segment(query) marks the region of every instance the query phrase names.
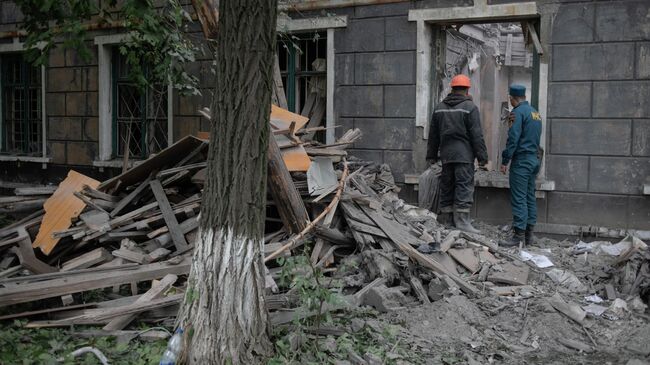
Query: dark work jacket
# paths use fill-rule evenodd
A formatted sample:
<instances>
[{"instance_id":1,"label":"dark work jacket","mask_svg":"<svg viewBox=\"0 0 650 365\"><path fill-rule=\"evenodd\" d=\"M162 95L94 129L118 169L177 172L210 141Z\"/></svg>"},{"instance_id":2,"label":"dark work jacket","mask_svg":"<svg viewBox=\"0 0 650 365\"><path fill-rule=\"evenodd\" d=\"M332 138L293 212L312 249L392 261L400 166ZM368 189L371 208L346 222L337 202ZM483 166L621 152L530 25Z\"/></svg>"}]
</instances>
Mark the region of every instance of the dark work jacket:
<instances>
[{"instance_id":1,"label":"dark work jacket","mask_svg":"<svg viewBox=\"0 0 650 365\"><path fill-rule=\"evenodd\" d=\"M426 156L427 160L441 160L443 164L452 163L473 163L476 158L480 164L486 164L488 160L487 150L484 140L481 125L479 111L477 107L469 96L454 94L449 94L433 111L429 133L428 147Z\"/></svg>"},{"instance_id":2,"label":"dark work jacket","mask_svg":"<svg viewBox=\"0 0 650 365\"><path fill-rule=\"evenodd\" d=\"M507 165L514 158L526 158L537 159L540 143L542 128L542 120L540 114L526 101L522 101L513 110L515 117L514 121L508 132L508 137L506 147L502 153L502 165Z\"/></svg>"}]
</instances>

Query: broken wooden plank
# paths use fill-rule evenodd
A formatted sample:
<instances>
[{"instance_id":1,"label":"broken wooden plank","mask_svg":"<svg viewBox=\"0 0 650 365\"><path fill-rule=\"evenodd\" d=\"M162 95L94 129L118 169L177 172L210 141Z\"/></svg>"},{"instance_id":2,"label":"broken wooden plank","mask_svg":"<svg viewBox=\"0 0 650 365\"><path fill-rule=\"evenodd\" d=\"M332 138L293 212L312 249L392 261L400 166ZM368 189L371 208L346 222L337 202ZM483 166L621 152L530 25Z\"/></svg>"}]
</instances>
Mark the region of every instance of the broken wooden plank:
<instances>
[{"instance_id":1,"label":"broken wooden plank","mask_svg":"<svg viewBox=\"0 0 650 365\"><path fill-rule=\"evenodd\" d=\"M448 275L465 293L475 296L480 296L480 291L472 285L461 278L455 273L450 272L442 265L429 257L422 254L412 247L410 244L399 231L393 228L397 223L388 220L368 207L361 206L365 213L387 234L397 247L414 261L422 266L442 275Z\"/></svg>"},{"instance_id":2,"label":"broken wooden plank","mask_svg":"<svg viewBox=\"0 0 650 365\"><path fill-rule=\"evenodd\" d=\"M38 259L35 255L32 243L27 232L23 231L19 234L24 238L18 242L18 246L11 248L12 252L18 257L22 267L36 274L52 273L58 271L57 269Z\"/></svg>"},{"instance_id":3,"label":"broken wooden plank","mask_svg":"<svg viewBox=\"0 0 650 365\"><path fill-rule=\"evenodd\" d=\"M268 188L276 204L279 213L285 227L290 233L300 233L309 223L309 217L303 201L297 190L282 158L278 147L273 138L270 137L268 149Z\"/></svg>"},{"instance_id":4,"label":"broken wooden plank","mask_svg":"<svg viewBox=\"0 0 650 365\"><path fill-rule=\"evenodd\" d=\"M151 176L147 178L129 194L118 202L114 209L110 213L110 217L116 217L119 213L136 199L149 185L149 181L151 180Z\"/></svg>"},{"instance_id":5,"label":"broken wooden plank","mask_svg":"<svg viewBox=\"0 0 650 365\"><path fill-rule=\"evenodd\" d=\"M177 251L185 251L188 246L187 242L179 226L178 222L169 202L161 184L159 180L155 179L150 182L150 186L158 204L166 224L168 228Z\"/></svg>"},{"instance_id":6,"label":"broken wooden plank","mask_svg":"<svg viewBox=\"0 0 650 365\"><path fill-rule=\"evenodd\" d=\"M461 232L457 230L452 230L454 231L449 232L445 238L442 242L440 246L440 251L445 252L447 252L451 247L459 236Z\"/></svg>"},{"instance_id":7,"label":"broken wooden plank","mask_svg":"<svg viewBox=\"0 0 650 365\"><path fill-rule=\"evenodd\" d=\"M139 298L138 298L134 304L143 304L159 298L176 282L177 276L173 274L167 274L160 282L153 284L151 288ZM103 327L103 330L107 331L120 330L124 328L135 318L135 314L128 314L126 315L117 317L111 320L108 324Z\"/></svg>"},{"instance_id":8,"label":"broken wooden plank","mask_svg":"<svg viewBox=\"0 0 650 365\"><path fill-rule=\"evenodd\" d=\"M100 272L66 272L64 277L56 277L52 279L26 283L10 287L0 288L0 307L70 294L90 290L110 287L114 285L150 280L162 277L167 274L183 275L189 273L191 258L183 258L181 262L175 265L165 262L134 266L120 267L104 269ZM37 280L42 275L33 275L30 280Z\"/></svg>"},{"instance_id":9,"label":"broken wooden plank","mask_svg":"<svg viewBox=\"0 0 650 365\"><path fill-rule=\"evenodd\" d=\"M51 195L56 191L57 187L53 185L51 186L26 187L19 187L14 189L14 194L17 196L44 195Z\"/></svg>"},{"instance_id":10,"label":"broken wooden plank","mask_svg":"<svg viewBox=\"0 0 650 365\"><path fill-rule=\"evenodd\" d=\"M82 193L83 194L91 198L93 198L107 201L110 202L117 203L122 200L121 199L120 197L105 193L97 190L87 185L86 184L83 188Z\"/></svg>"},{"instance_id":11,"label":"broken wooden plank","mask_svg":"<svg viewBox=\"0 0 650 365\"><path fill-rule=\"evenodd\" d=\"M118 257L131 262L135 262L141 264L148 263L149 259L148 255L147 255L134 251L124 248L120 248L120 249L112 251L112 256Z\"/></svg>"},{"instance_id":12,"label":"broken wooden plank","mask_svg":"<svg viewBox=\"0 0 650 365\"><path fill-rule=\"evenodd\" d=\"M112 260L113 256L105 249L101 247L76 257L66 262L62 266L61 271L69 271L79 269L83 269L88 268L92 266Z\"/></svg>"},{"instance_id":13,"label":"broken wooden plank","mask_svg":"<svg viewBox=\"0 0 650 365\"><path fill-rule=\"evenodd\" d=\"M53 232L64 230L69 228L71 224L71 220L79 215L86 205L83 201L74 196L74 192L82 191L84 184L95 188L99 185L98 181L71 170L54 193L44 204L45 213L38 233L33 243L33 248L40 248L42 252L48 255L54 248L60 239L52 237Z\"/></svg>"}]
</instances>

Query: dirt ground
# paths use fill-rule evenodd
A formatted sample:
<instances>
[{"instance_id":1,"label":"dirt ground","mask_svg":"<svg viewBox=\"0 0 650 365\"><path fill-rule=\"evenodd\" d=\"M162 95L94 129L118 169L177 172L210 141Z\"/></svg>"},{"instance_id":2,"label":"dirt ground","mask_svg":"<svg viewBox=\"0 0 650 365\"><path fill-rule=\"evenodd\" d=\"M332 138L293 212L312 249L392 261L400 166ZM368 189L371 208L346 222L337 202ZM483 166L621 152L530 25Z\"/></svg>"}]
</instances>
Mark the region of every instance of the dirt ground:
<instances>
[{"instance_id":1,"label":"dirt ground","mask_svg":"<svg viewBox=\"0 0 650 365\"><path fill-rule=\"evenodd\" d=\"M588 315L582 326L553 308L547 299L557 292L565 301L576 303L583 307L589 304L584 297L600 292L604 282L608 282L614 257L600 254L573 255L571 250L577 239L573 238L562 241L540 238L537 243L524 249L528 251L543 253L554 263L555 267L531 272L528 283L533 289L514 296L487 295L481 298L471 299L462 294L447 296L430 304L412 306L382 314L377 319L369 320L368 324L378 330L387 324L396 325L399 330L397 338L419 354L424 364L637 364L645 364L650 353L650 323L648 315L630 309L616 315L610 310L599 316ZM585 292L577 292L555 283L543 272L554 268L567 269L574 273L587 288ZM507 233L498 227L479 224L485 235L494 238L504 237ZM609 307L613 302L604 298L600 306ZM518 254L518 249L511 249L511 253Z\"/></svg>"}]
</instances>

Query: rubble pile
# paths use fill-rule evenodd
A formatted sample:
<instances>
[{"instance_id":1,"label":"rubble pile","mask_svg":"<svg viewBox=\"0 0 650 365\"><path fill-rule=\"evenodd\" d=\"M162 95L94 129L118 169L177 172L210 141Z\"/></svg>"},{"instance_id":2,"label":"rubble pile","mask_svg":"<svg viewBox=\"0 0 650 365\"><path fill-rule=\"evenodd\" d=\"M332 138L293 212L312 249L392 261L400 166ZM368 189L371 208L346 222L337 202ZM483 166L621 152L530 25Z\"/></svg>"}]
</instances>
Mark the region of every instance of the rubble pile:
<instances>
[{"instance_id":1,"label":"rubble pile","mask_svg":"<svg viewBox=\"0 0 650 365\"><path fill-rule=\"evenodd\" d=\"M615 336L594 339L595 333L605 333L609 323L641 324L639 332L650 326L645 313L650 292L650 256L644 242L632 236L614 245L608 242L572 243L541 239L531 247L504 249L497 245L500 230L482 225L484 235L471 234L438 225L435 214L402 201L388 166L346 157L345 148L361 137L358 130L347 131L335 144L325 145L299 137L325 128L305 128L306 118L275 107L270 120L273 133L269 155L269 194L264 248L267 298L272 323L277 325L314 315L301 307L292 288L278 284L283 268L278 260L307 252L309 263L333 279L330 288L344 299L341 305L323 307L327 311L367 306L384 313L384 321L403 323L416 351L430 352L440 345L440 354L453 350L456 356L481 363L506 358L515 363L532 351L562 347L564 352L599 353L601 345L615 343ZM64 327L72 325L101 325L102 331L86 331L83 335L135 336L135 331L124 330L135 321L172 325L182 298L199 223L202 192L205 184L209 135L202 133L201 138L187 137L133 168L102 183L73 171L54 189L34 193L42 202L30 215L0 230L0 307L4 307L0 320L29 319L28 327ZM629 352L649 356L650 349L641 343ZM564 326L555 333L540 325L543 321ZM88 294L112 288L108 300ZM165 332L151 331L146 334L153 339L167 336Z\"/></svg>"}]
</instances>

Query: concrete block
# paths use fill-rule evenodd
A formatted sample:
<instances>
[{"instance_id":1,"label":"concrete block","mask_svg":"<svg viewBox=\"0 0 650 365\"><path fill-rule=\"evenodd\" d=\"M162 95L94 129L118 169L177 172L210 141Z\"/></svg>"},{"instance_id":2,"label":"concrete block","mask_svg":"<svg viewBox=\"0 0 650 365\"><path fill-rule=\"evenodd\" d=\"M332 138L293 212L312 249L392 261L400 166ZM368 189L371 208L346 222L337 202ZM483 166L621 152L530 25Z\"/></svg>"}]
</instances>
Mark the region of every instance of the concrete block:
<instances>
[{"instance_id":1,"label":"concrete block","mask_svg":"<svg viewBox=\"0 0 650 365\"><path fill-rule=\"evenodd\" d=\"M69 93L66 93L66 116L84 116L88 115L88 107L86 98L87 94L86 92L73 92Z\"/></svg>"},{"instance_id":2,"label":"concrete block","mask_svg":"<svg viewBox=\"0 0 650 365\"><path fill-rule=\"evenodd\" d=\"M636 58L637 56L636 65L636 79L645 79L650 78L650 42L644 42L642 43L637 43Z\"/></svg>"},{"instance_id":3,"label":"concrete block","mask_svg":"<svg viewBox=\"0 0 650 365\"><path fill-rule=\"evenodd\" d=\"M588 192L589 166L589 157L585 156L559 156L549 155L546 160L547 166L547 175L548 179L555 182L556 191Z\"/></svg>"},{"instance_id":4,"label":"concrete block","mask_svg":"<svg viewBox=\"0 0 650 365\"><path fill-rule=\"evenodd\" d=\"M363 133L362 139L355 143L355 148L363 148L370 149L374 148L402 150L411 149L414 138L414 122L409 119L376 119L356 118L354 122L355 128L359 128Z\"/></svg>"},{"instance_id":5,"label":"concrete block","mask_svg":"<svg viewBox=\"0 0 650 365\"><path fill-rule=\"evenodd\" d=\"M408 21L408 17L390 17L385 19L385 29L387 30L385 34L385 48L387 51L406 50L416 50L417 37L416 24L417 23Z\"/></svg>"},{"instance_id":6,"label":"concrete block","mask_svg":"<svg viewBox=\"0 0 650 365\"><path fill-rule=\"evenodd\" d=\"M404 182L404 174L414 173L415 170L413 160L412 151L402 151L384 150L384 162L390 166L395 181L400 183Z\"/></svg>"},{"instance_id":7,"label":"concrete block","mask_svg":"<svg viewBox=\"0 0 650 365\"><path fill-rule=\"evenodd\" d=\"M596 40L605 41L617 41L646 40L650 39L650 26L648 26L648 17L650 13L650 2L643 0L635 1L622 1L602 3L597 4L595 30Z\"/></svg>"},{"instance_id":8,"label":"concrete block","mask_svg":"<svg viewBox=\"0 0 650 365\"><path fill-rule=\"evenodd\" d=\"M643 120L633 120L633 131L632 154L635 156L650 156L650 119L645 119Z\"/></svg>"},{"instance_id":9,"label":"concrete block","mask_svg":"<svg viewBox=\"0 0 650 365\"><path fill-rule=\"evenodd\" d=\"M87 92L87 112L86 116L93 116L98 117L99 114L98 109L98 93L96 92Z\"/></svg>"},{"instance_id":10,"label":"concrete block","mask_svg":"<svg viewBox=\"0 0 650 365\"><path fill-rule=\"evenodd\" d=\"M97 47L89 41L86 45L89 52L87 59L82 58L79 53L79 52L72 48L65 49L65 65L69 67L83 66L96 65L98 64Z\"/></svg>"},{"instance_id":11,"label":"concrete block","mask_svg":"<svg viewBox=\"0 0 650 365\"><path fill-rule=\"evenodd\" d=\"M47 141L47 155L51 158L51 162L55 164L66 164L66 142L59 142Z\"/></svg>"},{"instance_id":12,"label":"concrete block","mask_svg":"<svg viewBox=\"0 0 650 365\"><path fill-rule=\"evenodd\" d=\"M66 109L65 93L47 93L45 103L46 101L46 116L66 116L65 107Z\"/></svg>"},{"instance_id":13,"label":"concrete block","mask_svg":"<svg viewBox=\"0 0 650 365\"><path fill-rule=\"evenodd\" d=\"M49 68L47 71L47 83L46 90L51 92L72 91L81 91L83 84L83 69L79 68Z\"/></svg>"},{"instance_id":14,"label":"concrete block","mask_svg":"<svg viewBox=\"0 0 650 365\"><path fill-rule=\"evenodd\" d=\"M618 195L591 194L579 193L550 192L547 194L548 200L548 223L574 225L593 225L616 228L626 226L627 208L627 197Z\"/></svg>"},{"instance_id":15,"label":"concrete block","mask_svg":"<svg viewBox=\"0 0 650 365\"><path fill-rule=\"evenodd\" d=\"M362 298L362 305L371 306L380 312L390 312L404 305L408 302L405 296L398 288L389 288L384 285L381 285L370 289Z\"/></svg>"},{"instance_id":16,"label":"concrete block","mask_svg":"<svg viewBox=\"0 0 650 365\"><path fill-rule=\"evenodd\" d=\"M454 7L473 6L473 0L424 0L415 2L415 8L433 8L450 7Z\"/></svg>"},{"instance_id":17,"label":"concrete block","mask_svg":"<svg viewBox=\"0 0 650 365\"><path fill-rule=\"evenodd\" d=\"M632 140L632 125L631 120L567 120L553 119L551 122L551 153L556 154L569 154L610 155L629 156Z\"/></svg>"},{"instance_id":18,"label":"concrete block","mask_svg":"<svg viewBox=\"0 0 650 365\"><path fill-rule=\"evenodd\" d=\"M174 142L186 136L191 135L195 135L200 129L200 122L199 117L175 117L173 121L173 136Z\"/></svg>"},{"instance_id":19,"label":"concrete block","mask_svg":"<svg viewBox=\"0 0 650 365\"><path fill-rule=\"evenodd\" d=\"M349 149L348 151L349 155L360 159L364 161L372 161L376 162L380 164L383 163L383 151L379 149L372 150L354 149Z\"/></svg>"},{"instance_id":20,"label":"concrete block","mask_svg":"<svg viewBox=\"0 0 650 365\"><path fill-rule=\"evenodd\" d=\"M355 76L354 72L355 62L355 54L341 54L335 56L335 81L336 85L353 85Z\"/></svg>"},{"instance_id":21,"label":"concrete block","mask_svg":"<svg viewBox=\"0 0 650 365\"><path fill-rule=\"evenodd\" d=\"M48 129L47 138L54 140L82 140L82 118L54 117L50 117L48 120Z\"/></svg>"},{"instance_id":22,"label":"concrete block","mask_svg":"<svg viewBox=\"0 0 650 365\"><path fill-rule=\"evenodd\" d=\"M629 219L628 228L633 229L650 230L650 196L633 196L629 198Z\"/></svg>"},{"instance_id":23,"label":"concrete block","mask_svg":"<svg viewBox=\"0 0 650 365\"><path fill-rule=\"evenodd\" d=\"M379 18L377 19L365 19L348 21L348 26L344 28L337 28L335 32L336 53L356 52L371 52L384 50L384 19Z\"/></svg>"},{"instance_id":24,"label":"concrete block","mask_svg":"<svg viewBox=\"0 0 650 365\"><path fill-rule=\"evenodd\" d=\"M593 116L605 118L645 118L650 117L650 103L648 103L648 95L650 95L650 80L646 81L630 81L594 82L593 89Z\"/></svg>"},{"instance_id":25,"label":"concrete block","mask_svg":"<svg viewBox=\"0 0 650 365\"><path fill-rule=\"evenodd\" d=\"M97 154L98 144L94 142L67 142L67 164L74 165L92 165L92 161L96 159Z\"/></svg>"},{"instance_id":26,"label":"concrete block","mask_svg":"<svg viewBox=\"0 0 650 365\"><path fill-rule=\"evenodd\" d=\"M415 118L415 102L416 98L415 95L416 89L415 85L404 85L402 86L385 86L384 107L384 114L386 117L407 118Z\"/></svg>"},{"instance_id":27,"label":"concrete block","mask_svg":"<svg viewBox=\"0 0 650 365\"><path fill-rule=\"evenodd\" d=\"M382 117L384 109L384 97L383 86L344 86L337 89L335 104L335 109L341 117L351 116L352 117Z\"/></svg>"},{"instance_id":28,"label":"concrete block","mask_svg":"<svg viewBox=\"0 0 650 365\"><path fill-rule=\"evenodd\" d=\"M98 91L98 67L92 66L83 69L84 80L83 84L84 90L91 91Z\"/></svg>"},{"instance_id":29,"label":"concrete block","mask_svg":"<svg viewBox=\"0 0 650 365\"><path fill-rule=\"evenodd\" d=\"M650 159L643 158L591 157L589 179L589 191L597 193L628 194L635 194L639 195L643 193L643 185L646 177L650 176Z\"/></svg>"},{"instance_id":30,"label":"concrete block","mask_svg":"<svg viewBox=\"0 0 650 365\"><path fill-rule=\"evenodd\" d=\"M98 141L98 118L93 117L89 118L83 118L83 140L88 141Z\"/></svg>"},{"instance_id":31,"label":"concrete block","mask_svg":"<svg viewBox=\"0 0 650 365\"><path fill-rule=\"evenodd\" d=\"M48 67L61 67L65 66L65 51L62 46L58 46L51 49L49 53L48 60Z\"/></svg>"},{"instance_id":32,"label":"concrete block","mask_svg":"<svg viewBox=\"0 0 650 365\"><path fill-rule=\"evenodd\" d=\"M560 117L564 118L577 117L591 117L591 83L554 83L550 85L549 100L548 99L549 110L549 117Z\"/></svg>"},{"instance_id":33,"label":"concrete block","mask_svg":"<svg viewBox=\"0 0 650 365\"><path fill-rule=\"evenodd\" d=\"M404 3L383 4L375 5L359 6L355 7L355 18L359 19L363 18L382 17L387 17L399 15L407 15L411 5L407 2Z\"/></svg>"},{"instance_id":34,"label":"concrete block","mask_svg":"<svg viewBox=\"0 0 650 365\"><path fill-rule=\"evenodd\" d=\"M593 41L593 34L595 7L595 4L565 4L560 6L554 18L551 39L551 43L570 43L589 42Z\"/></svg>"},{"instance_id":35,"label":"concrete block","mask_svg":"<svg viewBox=\"0 0 650 365\"><path fill-rule=\"evenodd\" d=\"M630 43L606 43L604 44L578 45L558 45L553 47L553 71L553 81L599 80L622 79L630 79L634 78L634 44Z\"/></svg>"},{"instance_id":36,"label":"concrete block","mask_svg":"<svg viewBox=\"0 0 650 365\"><path fill-rule=\"evenodd\" d=\"M376 53L356 54L355 61L355 85L361 85L386 84L413 84L415 81L415 52L400 52L398 53Z\"/></svg>"}]
</instances>

